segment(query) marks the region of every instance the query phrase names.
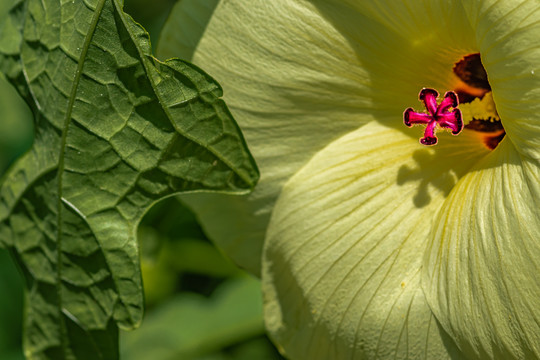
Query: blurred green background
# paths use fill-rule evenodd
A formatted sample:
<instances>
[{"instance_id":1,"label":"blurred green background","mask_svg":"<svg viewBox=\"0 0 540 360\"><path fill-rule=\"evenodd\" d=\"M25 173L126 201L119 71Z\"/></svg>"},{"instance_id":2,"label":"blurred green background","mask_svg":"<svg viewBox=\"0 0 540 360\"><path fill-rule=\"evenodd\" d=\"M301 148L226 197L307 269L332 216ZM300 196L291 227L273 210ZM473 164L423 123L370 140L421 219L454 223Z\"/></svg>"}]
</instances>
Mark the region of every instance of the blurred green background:
<instances>
[{"instance_id":1,"label":"blurred green background","mask_svg":"<svg viewBox=\"0 0 540 360\"><path fill-rule=\"evenodd\" d=\"M175 198L171 197L155 205L146 215L139 228L139 238L146 303L146 314L141 328L132 332L121 332L121 358L132 360L192 360L265 360L282 359L265 334L262 315L262 300L259 280L238 269L216 249L203 233L193 214ZM0 249L0 360L24 360L21 348L23 289L22 280L7 251ZM12 162L31 146L33 129L31 115L27 107L14 90L0 75L0 173L3 174ZM155 49L160 31L176 0L155 0L151 2L144 0L125 0L124 10L145 27L150 34ZM0 1L0 17L6 13L9 2Z\"/></svg>"}]
</instances>

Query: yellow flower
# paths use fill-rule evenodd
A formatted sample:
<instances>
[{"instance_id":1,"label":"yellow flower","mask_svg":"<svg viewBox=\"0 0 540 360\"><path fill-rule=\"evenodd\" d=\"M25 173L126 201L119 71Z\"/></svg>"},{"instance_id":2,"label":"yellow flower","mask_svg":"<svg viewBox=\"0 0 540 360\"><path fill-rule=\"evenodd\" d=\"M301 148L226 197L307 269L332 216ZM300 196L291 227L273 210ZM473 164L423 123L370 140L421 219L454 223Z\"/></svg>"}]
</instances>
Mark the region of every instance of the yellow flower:
<instances>
[{"instance_id":1,"label":"yellow flower","mask_svg":"<svg viewBox=\"0 0 540 360\"><path fill-rule=\"evenodd\" d=\"M161 42L161 54L188 57L216 77L259 165L263 177L255 193L240 199L225 196L193 194L185 200L195 209L210 236L242 266L262 275L267 329L275 341L291 359L439 358L540 359L540 282L538 278L540 251L540 77L540 2L529 0L435 0L431 1L357 0L225 0L208 7L195 0L180 1ZM464 56L479 53L489 80L493 102L476 100L462 107L465 129L456 137L440 131L438 145L427 147L420 144L421 130L403 126L403 111L409 107L418 108L417 96L421 88L460 91L463 84L452 69ZM496 113L507 135L488 142L474 114L485 114ZM494 102L496 110L486 110Z\"/></svg>"}]
</instances>

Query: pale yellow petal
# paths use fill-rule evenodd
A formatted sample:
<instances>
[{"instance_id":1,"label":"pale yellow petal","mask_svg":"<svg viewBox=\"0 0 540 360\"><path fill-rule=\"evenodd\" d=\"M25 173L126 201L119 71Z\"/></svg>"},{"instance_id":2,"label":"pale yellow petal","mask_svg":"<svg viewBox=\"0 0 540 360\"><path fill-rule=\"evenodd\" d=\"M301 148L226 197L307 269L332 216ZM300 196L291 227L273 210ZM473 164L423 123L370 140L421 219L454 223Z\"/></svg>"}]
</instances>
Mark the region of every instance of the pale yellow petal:
<instances>
[{"instance_id":1,"label":"pale yellow petal","mask_svg":"<svg viewBox=\"0 0 540 360\"><path fill-rule=\"evenodd\" d=\"M427 250L423 273L423 284L430 306L444 327L458 343L461 349L473 357L495 359L536 359L540 358L540 247L540 167L537 163L520 154L509 140L505 138L492 153L461 179L444 204L432 231L432 241Z\"/></svg>"},{"instance_id":2,"label":"pale yellow petal","mask_svg":"<svg viewBox=\"0 0 540 360\"><path fill-rule=\"evenodd\" d=\"M438 147L426 148L400 130L373 122L339 139L320 152L286 184L275 208L268 232L263 261L263 287L267 328L271 335L291 359L448 359L456 351L449 337L441 332L425 300L420 284L420 272L423 254L435 214L454 185L470 166L487 153L472 132L466 131L457 138L442 133Z\"/></svg>"},{"instance_id":3,"label":"pale yellow petal","mask_svg":"<svg viewBox=\"0 0 540 360\"><path fill-rule=\"evenodd\" d=\"M209 236L240 265L256 274L260 274L260 255L269 215L282 184L318 150L337 137L361 125L358 113L365 112L369 104L366 71L360 67L355 51L345 38L309 2L279 0L273 1L253 0L247 1L234 0L219 2L194 52L193 62L203 68L218 80L224 88L224 98L241 127L250 148L261 170L261 181L253 194L247 197L237 197L208 194L192 194L183 198L196 212ZM178 23L178 34L191 33L189 22ZM162 40L159 47L166 46Z\"/></svg>"},{"instance_id":4,"label":"pale yellow petal","mask_svg":"<svg viewBox=\"0 0 540 360\"><path fill-rule=\"evenodd\" d=\"M246 197L236 198L218 195L188 195L184 199L197 213L207 232L237 263L255 273L260 270L260 254L270 213L283 184L318 151L332 141L362 124L363 113L377 114L384 123L402 125L402 111L409 106L423 108L416 97L422 87L434 87L442 93L452 88L455 80L451 68L463 55L476 51L474 39L460 2L437 1L400 3L395 1L377 2L282 0L235 0L221 1L208 22L201 12L202 4L192 0L183 0L179 5L187 14L176 16L181 20L190 14L193 21L175 21L176 25L169 27L170 38L187 39L196 47L192 60L216 78L224 88L224 98L239 123L261 171L261 180L254 193ZM161 54L174 55L174 46L162 40L160 44ZM179 55L186 54L186 40L177 44ZM200 40L191 40L193 32L204 34Z\"/></svg>"}]
</instances>

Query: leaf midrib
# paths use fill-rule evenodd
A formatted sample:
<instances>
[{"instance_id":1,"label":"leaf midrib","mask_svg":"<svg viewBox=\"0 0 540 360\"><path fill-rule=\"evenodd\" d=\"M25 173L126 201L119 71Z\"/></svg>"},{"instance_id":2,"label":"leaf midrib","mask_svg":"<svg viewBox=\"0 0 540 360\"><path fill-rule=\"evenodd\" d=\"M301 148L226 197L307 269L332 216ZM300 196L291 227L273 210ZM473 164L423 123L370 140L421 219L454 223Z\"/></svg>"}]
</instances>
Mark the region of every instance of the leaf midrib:
<instances>
[{"instance_id":1,"label":"leaf midrib","mask_svg":"<svg viewBox=\"0 0 540 360\"><path fill-rule=\"evenodd\" d=\"M61 288L62 260L62 225L63 221L62 214L63 205L62 200L63 178L65 155L65 150L67 142L67 134L72 118L72 114L76 96L88 50L96 29L106 0L99 0L97 5L82 48L69 97L66 112L62 129L62 134L58 164L57 177L57 234L56 253L57 257L56 261L57 277L57 294L60 309L63 309L62 292ZM65 359L68 352L67 331L65 323L60 318L60 337L63 356Z\"/></svg>"}]
</instances>

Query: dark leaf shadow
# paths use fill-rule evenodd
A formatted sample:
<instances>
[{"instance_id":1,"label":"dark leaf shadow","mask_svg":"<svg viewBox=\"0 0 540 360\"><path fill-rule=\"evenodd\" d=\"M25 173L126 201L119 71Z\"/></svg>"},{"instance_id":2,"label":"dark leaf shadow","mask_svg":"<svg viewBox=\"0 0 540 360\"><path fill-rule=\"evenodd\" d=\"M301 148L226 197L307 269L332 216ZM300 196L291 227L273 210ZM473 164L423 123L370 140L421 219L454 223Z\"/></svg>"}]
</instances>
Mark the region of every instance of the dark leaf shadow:
<instances>
[{"instance_id":1,"label":"dark leaf shadow","mask_svg":"<svg viewBox=\"0 0 540 360\"><path fill-rule=\"evenodd\" d=\"M457 182L458 177L455 171L451 168L441 174L430 175L432 172L433 164L448 159L443 159L440 151L431 152L425 148L414 152L413 157L417 164L416 168L408 165L401 166L398 172L397 179L397 184L402 185L412 181L419 181L417 191L413 199L414 205L420 208L429 204L431 200L431 196L429 192L430 185L443 192L445 197L448 195Z\"/></svg>"}]
</instances>

